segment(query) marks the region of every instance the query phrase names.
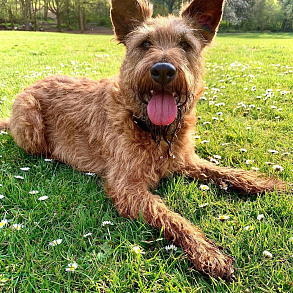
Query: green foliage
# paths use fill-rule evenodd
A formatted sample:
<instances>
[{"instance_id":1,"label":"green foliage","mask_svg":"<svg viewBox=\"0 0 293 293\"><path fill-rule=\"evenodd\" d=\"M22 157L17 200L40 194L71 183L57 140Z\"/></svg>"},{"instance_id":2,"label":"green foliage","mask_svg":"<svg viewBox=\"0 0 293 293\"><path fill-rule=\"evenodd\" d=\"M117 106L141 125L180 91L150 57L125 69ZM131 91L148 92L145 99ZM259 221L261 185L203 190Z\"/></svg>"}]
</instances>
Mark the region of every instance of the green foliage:
<instances>
[{"instance_id":1,"label":"green foliage","mask_svg":"<svg viewBox=\"0 0 293 293\"><path fill-rule=\"evenodd\" d=\"M154 192L162 196L169 206L203 229L208 237L224 247L225 251L236 259L236 280L230 284L201 275L192 268L191 264L181 251L167 252L164 247L169 243L161 238L161 231L156 231L142 221L134 221L120 217L102 188L103 182L95 176L86 175L56 161L48 162L42 157L30 156L17 147L10 134L0 133L0 194L5 195L0 201L0 221L4 219L8 221L0 230L0 291L5 292L208 292L292 292L293 266L293 199L289 193L281 195L273 193L260 196L241 195L229 189L224 192L211 183L208 191L201 191L198 183L183 177L173 177L163 180ZM220 154L219 164L249 169L256 166L260 171L293 183L292 110L293 95L292 76L293 34L219 34L213 48L209 48L206 55L206 89L197 106L197 114L200 118L195 139L197 153L205 159ZM1 45L0 58L0 117L8 117L16 94L31 83L50 74L66 74L97 79L118 74L124 53L124 48L111 41L112 36L58 34L27 32L0 32ZM285 169L281 172L275 171L267 162L277 163ZM78 266L73 273L64 270L75 261ZM216 218L220 215L230 215L229 219L222 223ZM134 246L139 246L144 254L135 254ZM273 255L271 259L262 255L265 249ZM49 244L58 239L62 239L61 243L54 246ZM13 229L13 224L23 224L20 230ZM104 226L103 221L111 221L114 225ZM44 201L38 200L42 196L49 196ZM244 147L248 152L239 152ZM269 149L279 151L273 154ZM257 219L263 213L263 219Z\"/></svg>"}]
</instances>

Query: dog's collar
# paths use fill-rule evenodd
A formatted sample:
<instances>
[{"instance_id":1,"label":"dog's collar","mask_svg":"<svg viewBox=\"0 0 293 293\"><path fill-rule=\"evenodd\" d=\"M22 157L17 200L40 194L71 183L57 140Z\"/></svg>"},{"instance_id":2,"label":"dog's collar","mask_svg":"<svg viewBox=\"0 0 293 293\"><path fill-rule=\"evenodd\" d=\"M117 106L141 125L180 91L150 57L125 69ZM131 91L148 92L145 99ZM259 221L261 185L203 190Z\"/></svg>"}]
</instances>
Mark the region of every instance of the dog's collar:
<instances>
[{"instance_id":1,"label":"dog's collar","mask_svg":"<svg viewBox=\"0 0 293 293\"><path fill-rule=\"evenodd\" d=\"M137 125L143 130L147 132L150 132L150 129L146 122L146 121L143 120L138 117L134 116L133 117L133 122Z\"/></svg>"}]
</instances>

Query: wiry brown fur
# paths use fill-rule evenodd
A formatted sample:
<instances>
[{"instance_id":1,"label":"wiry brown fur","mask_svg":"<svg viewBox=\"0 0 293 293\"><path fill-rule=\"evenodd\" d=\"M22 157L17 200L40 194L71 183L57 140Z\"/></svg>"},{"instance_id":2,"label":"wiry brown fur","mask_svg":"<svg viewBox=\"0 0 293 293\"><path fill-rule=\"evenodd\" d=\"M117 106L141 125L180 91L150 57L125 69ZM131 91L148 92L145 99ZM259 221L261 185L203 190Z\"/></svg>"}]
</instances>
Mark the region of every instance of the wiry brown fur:
<instances>
[{"instance_id":1,"label":"wiry brown fur","mask_svg":"<svg viewBox=\"0 0 293 293\"><path fill-rule=\"evenodd\" d=\"M163 178L175 172L188 175L198 180L211 180L217 184L227 182L237 189L252 193L285 189L284 183L273 179L268 179L254 172L220 167L198 157L194 152L192 131L196 122L194 108L202 90L202 50L215 34L221 16L222 0L194 0L182 13L182 17L151 18L151 5L145 0L130 0L124 1L112 0L112 19L117 39L126 46L126 57L121 69L119 77L98 81L61 76L48 77L35 83L19 94L13 106L12 115L9 121L0 120L0 128L9 128L17 144L30 153L45 154L67 163L80 170L99 174L106 179L106 190L121 215L135 219L141 214L147 223L163 231L166 238L181 246L198 270L204 273L230 280L233 274L232 258L222 253L214 243L206 238L200 229L169 209L158 196L151 193L152 188ZM175 92L183 120L176 118L169 128L152 125L147 116L146 106L153 91ZM167 62L173 64L177 71L176 78L162 89L151 77L150 69L156 62ZM151 133L138 124L136 118L149 126L157 129L156 135L165 130L166 141L155 142L152 138ZM166 143L175 132L174 141Z\"/></svg>"}]
</instances>

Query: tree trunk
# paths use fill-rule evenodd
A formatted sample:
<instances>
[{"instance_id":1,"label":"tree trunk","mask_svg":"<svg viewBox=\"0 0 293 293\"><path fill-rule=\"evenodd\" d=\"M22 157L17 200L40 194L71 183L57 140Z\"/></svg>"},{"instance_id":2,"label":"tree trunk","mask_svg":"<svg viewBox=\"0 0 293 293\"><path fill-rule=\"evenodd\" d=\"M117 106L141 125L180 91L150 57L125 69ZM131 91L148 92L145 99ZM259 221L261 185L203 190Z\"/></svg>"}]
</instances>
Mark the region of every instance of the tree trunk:
<instances>
[{"instance_id":1,"label":"tree trunk","mask_svg":"<svg viewBox=\"0 0 293 293\"><path fill-rule=\"evenodd\" d=\"M57 28L58 32L62 32L61 21L61 14L60 13L56 13L57 21Z\"/></svg>"},{"instance_id":2,"label":"tree trunk","mask_svg":"<svg viewBox=\"0 0 293 293\"><path fill-rule=\"evenodd\" d=\"M9 17L12 29L13 30L15 25L14 22L14 20L12 10L10 6L8 10L9 16Z\"/></svg>"},{"instance_id":3,"label":"tree trunk","mask_svg":"<svg viewBox=\"0 0 293 293\"><path fill-rule=\"evenodd\" d=\"M49 11L48 5L48 1L46 0L44 2L44 20L47 21L48 19L48 9Z\"/></svg>"}]
</instances>

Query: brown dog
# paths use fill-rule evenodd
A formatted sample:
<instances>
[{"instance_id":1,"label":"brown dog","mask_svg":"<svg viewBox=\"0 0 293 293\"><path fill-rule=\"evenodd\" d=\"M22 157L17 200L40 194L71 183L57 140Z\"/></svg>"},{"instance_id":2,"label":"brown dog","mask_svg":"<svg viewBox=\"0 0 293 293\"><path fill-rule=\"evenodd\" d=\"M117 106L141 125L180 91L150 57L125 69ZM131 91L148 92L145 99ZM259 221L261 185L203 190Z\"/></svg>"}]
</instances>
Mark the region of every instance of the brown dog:
<instances>
[{"instance_id":1,"label":"brown dog","mask_svg":"<svg viewBox=\"0 0 293 293\"><path fill-rule=\"evenodd\" d=\"M264 178L255 173L236 169L219 167L198 157L194 152L192 132L196 121L194 107L203 89L202 80L202 52L205 46L211 42L216 32L222 13L223 0L195 0L182 10L180 17L173 16L152 18L152 6L147 0L112 0L111 16L117 40L126 46L126 57L121 69L119 77L97 81L60 76L47 78L37 82L19 94L13 106L12 117L8 120L1 120L0 127L9 129L18 145L30 153L47 155L70 164L79 170L96 173L106 179L106 190L121 215L135 219L141 214L147 223L163 231L165 237L183 248L197 269L204 273L230 280L233 274L232 258L222 253L216 245L205 237L201 230L179 215L169 210L159 197L151 193L151 189L159 182L160 178L168 176L175 172L188 175L199 180L211 180L218 184L227 182L237 189L253 193L285 189L285 184L276 180Z\"/></svg>"}]
</instances>

